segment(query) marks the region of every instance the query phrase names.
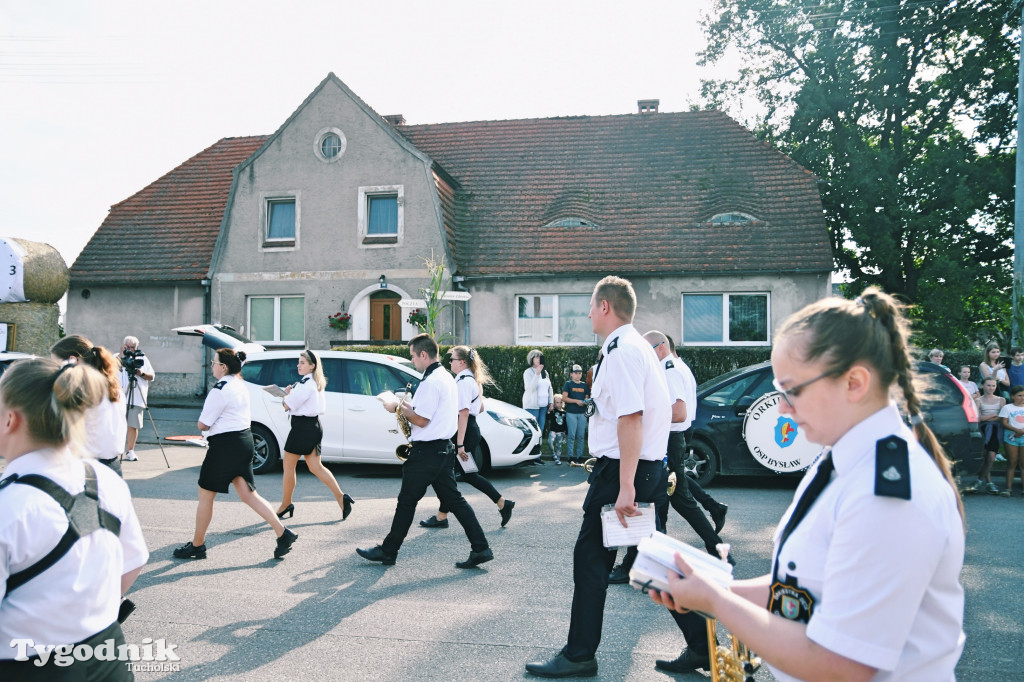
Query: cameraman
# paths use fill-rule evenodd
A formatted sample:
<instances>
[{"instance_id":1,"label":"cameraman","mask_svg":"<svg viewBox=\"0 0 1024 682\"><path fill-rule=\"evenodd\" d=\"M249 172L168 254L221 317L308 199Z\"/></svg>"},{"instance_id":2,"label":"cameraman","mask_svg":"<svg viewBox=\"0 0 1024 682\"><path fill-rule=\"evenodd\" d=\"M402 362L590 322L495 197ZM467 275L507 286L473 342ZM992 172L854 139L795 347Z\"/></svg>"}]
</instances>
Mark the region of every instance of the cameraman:
<instances>
[{"instance_id":1,"label":"cameraman","mask_svg":"<svg viewBox=\"0 0 1024 682\"><path fill-rule=\"evenodd\" d=\"M139 431L143 424L143 413L147 405L148 390L149 382L154 380L155 376L154 370L145 354L138 349L139 341L137 337L127 336L123 340L121 362L120 383L130 406L127 412L127 437L125 447L126 451L123 460L128 461L138 461L134 450ZM132 394L128 394L133 375L135 385Z\"/></svg>"}]
</instances>

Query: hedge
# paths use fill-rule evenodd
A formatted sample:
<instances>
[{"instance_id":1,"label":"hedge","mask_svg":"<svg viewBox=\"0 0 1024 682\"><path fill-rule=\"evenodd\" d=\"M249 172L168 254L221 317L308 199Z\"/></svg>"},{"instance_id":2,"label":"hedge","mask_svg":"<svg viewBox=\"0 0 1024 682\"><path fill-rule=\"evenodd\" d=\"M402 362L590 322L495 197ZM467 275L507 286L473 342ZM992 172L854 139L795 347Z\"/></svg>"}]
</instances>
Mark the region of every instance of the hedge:
<instances>
[{"instance_id":1,"label":"hedge","mask_svg":"<svg viewBox=\"0 0 1024 682\"><path fill-rule=\"evenodd\" d=\"M523 374L527 366L526 358L533 346L475 346L476 350L486 365L495 382L495 386L488 389L487 394L514 405L520 405L524 389ZM764 361L770 358L770 347L746 348L697 347L679 349L679 354L690 367L699 384L726 372L748 365ZM600 346L546 346L538 349L544 353L547 369L551 375L553 388L557 392L569 378L571 366L579 363L585 370L596 363ZM391 345L355 346L345 345L335 349L348 351L382 353L407 358L409 354L407 345ZM441 356L445 357L450 346L441 346Z\"/></svg>"}]
</instances>

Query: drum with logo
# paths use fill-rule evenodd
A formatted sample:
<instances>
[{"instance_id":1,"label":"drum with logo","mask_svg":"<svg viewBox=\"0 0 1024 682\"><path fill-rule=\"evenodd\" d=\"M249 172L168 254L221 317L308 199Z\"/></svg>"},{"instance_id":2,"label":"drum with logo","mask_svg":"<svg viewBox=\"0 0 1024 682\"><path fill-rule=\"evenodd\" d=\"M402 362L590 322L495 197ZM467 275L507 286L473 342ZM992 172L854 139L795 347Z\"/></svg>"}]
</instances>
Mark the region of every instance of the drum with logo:
<instances>
[{"instance_id":1,"label":"drum with logo","mask_svg":"<svg viewBox=\"0 0 1024 682\"><path fill-rule=\"evenodd\" d=\"M779 405L782 398L778 392L772 392L763 396L749 407L744 418L742 429L744 439L754 459L767 468L780 473L796 472L805 469L815 462L822 449L821 445L809 442L800 427L791 417L780 414Z\"/></svg>"}]
</instances>

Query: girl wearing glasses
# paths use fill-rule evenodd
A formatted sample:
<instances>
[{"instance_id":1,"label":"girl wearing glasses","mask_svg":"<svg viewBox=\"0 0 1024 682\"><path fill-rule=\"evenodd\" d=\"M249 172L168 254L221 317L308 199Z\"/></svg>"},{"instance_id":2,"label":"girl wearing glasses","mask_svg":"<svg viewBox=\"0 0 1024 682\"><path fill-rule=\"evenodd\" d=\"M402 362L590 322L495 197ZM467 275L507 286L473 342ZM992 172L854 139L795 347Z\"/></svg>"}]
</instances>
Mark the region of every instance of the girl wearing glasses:
<instances>
[{"instance_id":1,"label":"girl wearing glasses","mask_svg":"<svg viewBox=\"0 0 1024 682\"><path fill-rule=\"evenodd\" d=\"M320 447L323 433L320 418L326 411L326 400L324 393L326 382L320 360L313 351L307 349L299 355L297 370L301 378L296 384L285 389L286 394L282 402L284 408L291 416L291 428L285 444L284 460L283 495L281 507L276 513L279 518L291 517L294 513L292 497L296 483L296 467L300 457L305 457L308 469L331 491L342 511L343 520L347 519L355 501L347 494L343 493L332 473L323 466L320 456Z\"/></svg>"},{"instance_id":2,"label":"girl wearing glasses","mask_svg":"<svg viewBox=\"0 0 1024 682\"><path fill-rule=\"evenodd\" d=\"M213 515L214 501L217 493L227 493L230 485L234 487L241 500L271 525L278 537L274 555L278 560L288 553L298 535L281 524L269 503L256 492L252 467L254 445L250 429L251 417L249 394L240 376L241 368L246 356L244 352L223 348L217 350L212 366L213 375L218 380L207 396L198 423L198 429L206 434L208 449L200 471L195 530L192 541L174 550L173 557L181 559L206 559L205 536Z\"/></svg>"},{"instance_id":3,"label":"girl wearing glasses","mask_svg":"<svg viewBox=\"0 0 1024 682\"><path fill-rule=\"evenodd\" d=\"M716 616L735 636L763 657L778 680L813 679L827 674L843 680L952 680L964 644L963 623L964 593L959 581L964 555L963 511L947 458L922 418L920 400L911 371L907 324L894 298L870 288L855 301L831 298L816 302L789 318L778 333L771 360L781 391L780 411L794 420L811 441L825 445L825 455L808 471L776 532L772 572L759 578L734 581L728 590L717 586L676 556L679 570L687 579L671 577L669 592L652 592L652 599L675 610L698 610ZM908 427L889 392L898 386L914 428Z\"/></svg>"}]
</instances>

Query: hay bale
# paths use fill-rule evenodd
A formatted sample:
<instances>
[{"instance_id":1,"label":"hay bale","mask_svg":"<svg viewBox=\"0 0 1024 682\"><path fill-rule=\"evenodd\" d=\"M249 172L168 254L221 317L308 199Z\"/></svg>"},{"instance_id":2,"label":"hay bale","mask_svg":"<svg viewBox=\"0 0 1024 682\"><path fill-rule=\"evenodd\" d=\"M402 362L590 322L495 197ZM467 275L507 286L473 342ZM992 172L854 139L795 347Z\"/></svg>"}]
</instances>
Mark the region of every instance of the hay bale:
<instances>
[{"instance_id":1,"label":"hay bale","mask_svg":"<svg viewBox=\"0 0 1024 682\"><path fill-rule=\"evenodd\" d=\"M23 265L23 279L25 296L28 301L40 303L56 303L63 297L69 286L69 270L64 260L58 251L48 244L20 239L12 238L26 253Z\"/></svg>"},{"instance_id":2,"label":"hay bale","mask_svg":"<svg viewBox=\"0 0 1024 682\"><path fill-rule=\"evenodd\" d=\"M50 347L59 340L58 320L59 316L59 307L56 303L23 302L0 304L0 324L15 324L13 348L8 348L14 351L34 354L48 357Z\"/></svg>"}]
</instances>

